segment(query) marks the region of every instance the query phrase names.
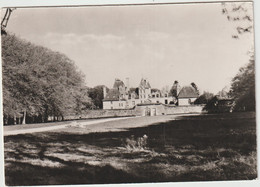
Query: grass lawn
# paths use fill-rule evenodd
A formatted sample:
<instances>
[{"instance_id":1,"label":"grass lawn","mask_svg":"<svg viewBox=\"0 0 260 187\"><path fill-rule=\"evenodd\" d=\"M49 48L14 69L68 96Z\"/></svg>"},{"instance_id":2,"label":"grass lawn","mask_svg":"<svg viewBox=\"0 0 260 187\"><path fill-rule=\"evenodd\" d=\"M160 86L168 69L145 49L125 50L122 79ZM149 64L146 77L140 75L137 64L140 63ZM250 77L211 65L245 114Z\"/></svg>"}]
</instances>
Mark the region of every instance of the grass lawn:
<instances>
[{"instance_id":1,"label":"grass lawn","mask_svg":"<svg viewBox=\"0 0 260 187\"><path fill-rule=\"evenodd\" d=\"M94 132L81 128L72 127L66 130L9 136L4 137L5 159L5 170L6 184L9 185L86 184L117 183L156 182L195 181L228 180L248 180L257 178L256 159L256 122L254 113L234 113L232 114L221 114L197 116L188 116L180 117L176 120L161 122L156 122L156 118L134 118L121 121L107 122L102 127L95 123L96 128L108 128L103 132ZM149 126L137 127L138 123L154 119L155 123ZM122 131L118 130L109 132L109 128L114 129L116 125L125 127ZM147 140L140 143L140 138L147 135ZM157 116L161 118L170 116Z\"/></svg>"}]
</instances>

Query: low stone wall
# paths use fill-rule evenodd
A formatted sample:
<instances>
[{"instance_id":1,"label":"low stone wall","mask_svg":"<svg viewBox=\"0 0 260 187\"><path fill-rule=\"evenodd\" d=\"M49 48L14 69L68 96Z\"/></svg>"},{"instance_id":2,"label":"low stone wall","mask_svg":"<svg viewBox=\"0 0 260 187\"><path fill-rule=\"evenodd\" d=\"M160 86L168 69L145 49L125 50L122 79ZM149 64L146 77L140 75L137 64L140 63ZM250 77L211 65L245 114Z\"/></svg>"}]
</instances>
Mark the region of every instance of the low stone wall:
<instances>
[{"instance_id":1,"label":"low stone wall","mask_svg":"<svg viewBox=\"0 0 260 187\"><path fill-rule=\"evenodd\" d=\"M164 115L165 113L165 109L164 105L160 104L152 104L150 105L142 105L136 106L135 111L136 109L136 115L141 116L146 116L147 114L147 116Z\"/></svg>"},{"instance_id":2,"label":"low stone wall","mask_svg":"<svg viewBox=\"0 0 260 187\"><path fill-rule=\"evenodd\" d=\"M136 115L140 116L151 115L151 116L158 115L168 115L176 114L195 113L202 113L205 105L198 105L180 106L170 105L156 104L152 104L150 105L140 105L136 107Z\"/></svg>"},{"instance_id":3,"label":"low stone wall","mask_svg":"<svg viewBox=\"0 0 260 187\"><path fill-rule=\"evenodd\" d=\"M149 105L140 105L135 107L135 109L116 109L112 110L108 109L102 110L89 110L84 113L80 115L75 115L65 116L64 118L65 120L84 119L102 118L117 117L123 117L138 116L142 116L169 115L175 114L196 113L202 113L203 111L204 105L200 105L182 106L174 106L158 104L151 104Z\"/></svg>"},{"instance_id":4,"label":"low stone wall","mask_svg":"<svg viewBox=\"0 0 260 187\"><path fill-rule=\"evenodd\" d=\"M166 115L177 114L193 113L202 113L203 111L203 109L205 105L192 105L188 106L165 106L165 113Z\"/></svg>"},{"instance_id":5,"label":"low stone wall","mask_svg":"<svg viewBox=\"0 0 260 187\"><path fill-rule=\"evenodd\" d=\"M117 110L90 110L86 111L80 115L72 115L64 117L65 119L65 120L82 119L86 119L101 118L118 117L136 116L136 110L132 109L119 109Z\"/></svg>"}]
</instances>

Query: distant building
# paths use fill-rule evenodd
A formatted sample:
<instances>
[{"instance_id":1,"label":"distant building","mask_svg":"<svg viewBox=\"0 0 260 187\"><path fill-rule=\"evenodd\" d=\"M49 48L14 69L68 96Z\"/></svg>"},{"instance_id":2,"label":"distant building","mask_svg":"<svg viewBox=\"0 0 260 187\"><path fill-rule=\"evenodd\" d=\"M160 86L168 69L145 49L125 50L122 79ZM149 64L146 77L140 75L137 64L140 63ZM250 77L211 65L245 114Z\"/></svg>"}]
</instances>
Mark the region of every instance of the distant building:
<instances>
[{"instance_id":1,"label":"distant building","mask_svg":"<svg viewBox=\"0 0 260 187\"><path fill-rule=\"evenodd\" d=\"M150 102L149 98L151 98L151 88L150 83L146 80L148 79L144 79L142 78L138 88L139 94L140 103L148 103Z\"/></svg>"},{"instance_id":2,"label":"distant building","mask_svg":"<svg viewBox=\"0 0 260 187\"><path fill-rule=\"evenodd\" d=\"M127 83L126 86L122 80L116 79L115 80L113 88L108 91L108 94L104 89L103 109L128 109L133 108L137 105L152 104L165 104L167 105L173 103L173 102L175 98L168 92L162 93L159 89L151 88L151 86L148 80L142 78L138 87L136 88L129 88L129 79L127 79Z\"/></svg>"},{"instance_id":3,"label":"distant building","mask_svg":"<svg viewBox=\"0 0 260 187\"><path fill-rule=\"evenodd\" d=\"M194 102L199 96L199 95L196 89L191 86L187 86L183 87L180 91L178 95L178 105L181 106L194 104Z\"/></svg>"},{"instance_id":4,"label":"distant building","mask_svg":"<svg viewBox=\"0 0 260 187\"><path fill-rule=\"evenodd\" d=\"M128 95L126 91L126 87L122 80L118 80L120 79L115 79L115 81L112 89L109 90L107 94L104 88L103 110L104 109L123 109L127 108L127 100Z\"/></svg>"},{"instance_id":5,"label":"distant building","mask_svg":"<svg viewBox=\"0 0 260 187\"><path fill-rule=\"evenodd\" d=\"M106 89L104 89L103 109L129 109L133 108L137 105L161 104L166 105L172 105L176 103L176 99L170 91L163 90L163 91L156 88L152 88L148 80L143 78L142 78L138 87L134 88L129 88L129 80L127 77L126 84L119 79L115 79L115 81L112 89L110 89L107 94ZM182 88L178 85L177 93L178 95L178 105L181 106L190 105L194 104L194 102L199 96L198 91L194 87L190 86L186 86Z\"/></svg>"}]
</instances>

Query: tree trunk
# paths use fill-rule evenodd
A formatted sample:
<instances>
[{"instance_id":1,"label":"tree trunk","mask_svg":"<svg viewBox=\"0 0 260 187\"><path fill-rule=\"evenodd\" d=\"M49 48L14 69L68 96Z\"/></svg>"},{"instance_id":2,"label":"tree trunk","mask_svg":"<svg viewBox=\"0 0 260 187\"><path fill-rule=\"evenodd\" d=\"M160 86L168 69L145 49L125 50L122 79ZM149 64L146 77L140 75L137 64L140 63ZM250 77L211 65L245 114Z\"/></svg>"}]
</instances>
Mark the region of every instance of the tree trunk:
<instances>
[{"instance_id":1,"label":"tree trunk","mask_svg":"<svg viewBox=\"0 0 260 187\"><path fill-rule=\"evenodd\" d=\"M16 114L14 114L14 125L18 124L16 122Z\"/></svg>"},{"instance_id":2,"label":"tree trunk","mask_svg":"<svg viewBox=\"0 0 260 187\"><path fill-rule=\"evenodd\" d=\"M22 124L26 124L26 109L24 112Z\"/></svg>"},{"instance_id":3,"label":"tree trunk","mask_svg":"<svg viewBox=\"0 0 260 187\"><path fill-rule=\"evenodd\" d=\"M4 125L7 125L8 123L8 116L5 116L4 119Z\"/></svg>"},{"instance_id":4,"label":"tree trunk","mask_svg":"<svg viewBox=\"0 0 260 187\"><path fill-rule=\"evenodd\" d=\"M43 122L48 122L48 105L45 105L45 110L44 117L43 121L44 120Z\"/></svg>"}]
</instances>

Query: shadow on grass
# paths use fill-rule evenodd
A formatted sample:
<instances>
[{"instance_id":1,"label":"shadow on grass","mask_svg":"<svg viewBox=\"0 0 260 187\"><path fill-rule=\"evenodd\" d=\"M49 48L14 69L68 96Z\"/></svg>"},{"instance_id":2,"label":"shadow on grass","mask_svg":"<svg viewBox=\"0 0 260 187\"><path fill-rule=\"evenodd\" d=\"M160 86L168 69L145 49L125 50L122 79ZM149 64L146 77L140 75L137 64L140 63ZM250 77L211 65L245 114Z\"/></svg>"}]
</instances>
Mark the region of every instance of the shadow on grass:
<instances>
[{"instance_id":1,"label":"shadow on grass","mask_svg":"<svg viewBox=\"0 0 260 187\"><path fill-rule=\"evenodd\" d=\"M158 182L191 181L232 180L243 180L254 179L257 177L256 170L256 124L255 119L252 115L237 119L234 114L226 115L193 116L182 117L178 120L156 124L147 127L133 128L120 132L111 132L84 134L54 133L50 132L9 136L5 137L5 172L7 185L26 185L49 184L92 184L115 183ZM142 137L144 134L148 136L147 143L143 149L139 150L130 150L126 148L126 138L135 137Z\"/></svg>"},{"instance_id":2,"label":"shadow on grass","mask_svg":"<svg viewBox=\"0 0 260 187\"><path fill-rule=\"evenodd\" d=\"M6 175L6 185L18 186L23 185L48 185L53 184L51 185L68 184L91 184L114 183L122 183L126 181L133 181L142 182L142 180L135 176L133 176L121 170L118 170L108 165L102 166L104 167L93 166L86 164L78 163L66 163L66 167L56 168L35 166L31 164L25 163L15 162L10 163L13 168L12 170L7 170Z\"/></svg>"}]
</instances>

